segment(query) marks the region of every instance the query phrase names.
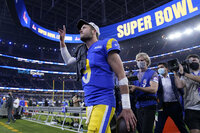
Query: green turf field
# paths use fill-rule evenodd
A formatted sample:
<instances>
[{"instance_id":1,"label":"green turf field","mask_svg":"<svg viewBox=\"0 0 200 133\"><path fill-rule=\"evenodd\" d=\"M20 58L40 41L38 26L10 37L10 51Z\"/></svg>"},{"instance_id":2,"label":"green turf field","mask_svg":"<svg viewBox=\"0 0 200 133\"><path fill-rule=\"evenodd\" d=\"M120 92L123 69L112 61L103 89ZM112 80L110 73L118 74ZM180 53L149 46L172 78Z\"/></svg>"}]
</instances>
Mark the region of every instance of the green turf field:
<instances>
[{"instance_id":1,"label":"green turf field","mask_svg":"<svg viewBox=\"0 0 200 133\"><path fill-rule=\"evenodd\" d=\"M7 118L0 118L0 133L72 133L72 132L65 130L63 130L52 127L45 125L39 124L32 122L27 121L25 120L21 120L23 119L16 120L16 122L14 123L10 122L12 123L8 125L6 124Z\"/></svg>"}]
</instances>

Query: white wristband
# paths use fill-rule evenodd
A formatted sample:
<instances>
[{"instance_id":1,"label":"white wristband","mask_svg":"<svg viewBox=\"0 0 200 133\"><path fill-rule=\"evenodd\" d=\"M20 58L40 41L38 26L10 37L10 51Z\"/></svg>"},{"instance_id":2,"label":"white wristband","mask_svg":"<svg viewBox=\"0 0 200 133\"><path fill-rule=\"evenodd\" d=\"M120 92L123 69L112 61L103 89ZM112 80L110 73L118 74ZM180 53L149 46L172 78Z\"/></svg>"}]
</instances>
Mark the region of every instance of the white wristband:
<instances>
[{"instance_id":1,"label":"white wristband","mask_svg":"<svg viewBox=\"0 0 200 133\"><path fill-rule=\"evenodd\" d=\"M124 109L130 109L131 108L130 103L130 98L129 94L123 94L121 95L122 107Z\"/></svg>"},{"instance_id":2,"label":"white wristband","mask_svg":"<svg viewBox=\"0 0 200 133\"><path fill-rule=\"evenodd\" d=\"M126 76L125 78L124 78L119 81L119 85L128 85L128 80Z\"/></svg>"}]
</instances>

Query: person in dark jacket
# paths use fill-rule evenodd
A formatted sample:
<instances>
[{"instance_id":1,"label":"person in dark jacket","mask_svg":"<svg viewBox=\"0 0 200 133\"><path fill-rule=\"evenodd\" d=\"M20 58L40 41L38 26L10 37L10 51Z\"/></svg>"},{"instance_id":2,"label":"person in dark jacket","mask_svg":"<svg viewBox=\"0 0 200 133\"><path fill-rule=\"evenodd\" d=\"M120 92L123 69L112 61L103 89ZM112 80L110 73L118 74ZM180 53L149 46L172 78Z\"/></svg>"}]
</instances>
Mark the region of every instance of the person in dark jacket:
<instances>
[{"instance_id":1,"label":"person in dark jacket","mask_svg":"<svg viewBox=\"0 0 200 133\"><path fill-rule=\"evenodd\" d=\"M44 104L45 106L49 106L48 101L48 99L45 99L45 103Z\"/></svg>"},{"instance_id":2,"label":"person in dark jacket","mask_svg":"<svg viewBox=\"0 0 200 133\"><path fill-rule=\"evenodd\" d=\"M28 104L28 106L33 106L33 103L32 98L30 98Z\"/></svg>"},{"instance_id":3,"label":"person in dark jacket","mask_svg":"<svg viewBox=\"0 0 200 133\"><path fill-rule=\"evenodd\" d=\"M165 63L159 63L158 66L158 73L160 74L159 79L159 87L157 95L158 95L158 120L156 123L155 133L162 133L165 123L168 117L170 116L181 133L188 133L186 126L183 119L183 109L181 105L179 90L181 90L176 87L175 82L174 75L168 73L168 65Z\"/></svg>"},{"instance_id":4,"label":"person in dark jacket","mask_svg":"<svg viewBox=\"0 0 200 133\"><path fill-rule=\"evenodd\" d=\"M13 107L13 99L12 92L10 92L8 93L9 97L8 100L6 102L6 106L8 114L8 119L7 124L10 124L10 120L11 118L14 123L15 121L15 120L12 113Z\"/></svg>"}]
</instances>

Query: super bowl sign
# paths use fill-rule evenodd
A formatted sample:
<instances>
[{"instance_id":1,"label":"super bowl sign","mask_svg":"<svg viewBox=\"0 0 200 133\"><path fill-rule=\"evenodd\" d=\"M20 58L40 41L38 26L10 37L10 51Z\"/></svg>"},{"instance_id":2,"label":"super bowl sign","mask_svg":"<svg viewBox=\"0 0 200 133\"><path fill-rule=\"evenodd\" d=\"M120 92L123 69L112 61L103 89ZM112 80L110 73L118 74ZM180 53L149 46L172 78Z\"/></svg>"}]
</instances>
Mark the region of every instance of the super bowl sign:
<instances>
[{"instance_id":1,"label":"super bowl sign","mask_svg":"<svg viewBox=\"0 0 200 133\"><path fill-rule=\"evenodd\" d=\"M29 28L30 26L31 19L30 18L27 12L26 8L24 4L24 1L20 0L16 0L15 3L16 9L18 16L18 17L20 21L22 26Z\"/></svg>"},{"instance_id":2,"label":"super bowl sign","mask_svg":"<svg viewBox=\"0 0 200 133\"><path fill-rule=\"evenodd\" d=\"M18 16L19 19L22 26L25 27L29 28L30 29L35 33L38 35L43 37L47 39L59 42L60 41L60 37L58 33L59 32L52 31L45 28L37 24L33 21L31 19L29 16L24 3L24 0L15 0L15 5ZM78 34L66 34L65 38L65 42L68 43L82 43L82 41L80 39L80 35Z\"/></svg>"},{"instance_id":3,"label":"super bowl sign","mask_svg":"<svg viewBox=\"0 0 200 133\"><path fill-rule=\"evenodd\" d=\"M200 14L199 7L200 9L200 0L174 0L166 4L155 9L138 16L115 24L103 27L100 28L101 36L100 34L100 39L109 38L115 38L119 41L125 40L136 37L153 32L154 31L173 25L180 22L191 18ZM22 26L30 28L32 31L41 36L48 39L55 41L59 41L59 35L57 32L49 30L45 28L40 26L31 20L26 10L23 0L16 0L15 3L18 15L19 18ZM65 41L67 43L82 43L80 40L80 35L78 34L66 34Z\"/></svg>"},{"instance_id":4,"label":"super bowl sign","mask_svg":"<svg viewBox=\"0 0 200 133\"><path fill-rule=\"evenodd\" d=\"M31 22L31 27L30 29L37 34L47 39L55 41L60 41L60 34L59 36L58 32L52 31L40 26L34 22L32 20ZM80 39L80 35L78 34L66 34L65 38L65 42L68 43L82 43L82 41Z\"/></svg>"},{"instance_id":5,"label":"super bowl sign","mask_svg":"<svg viewBox=\"0 0 200 133\"><path fill-rule=\"evenodd\" d=\"M121 22L115 24L100 28L101 34L101 38L109 37L113 37L120 41L132 38L152 32L172 25L180 22L193 17L200 14L199 7L200 9L200 1L198 0L173 0L173 1L166 4L160 7L148 12L133 18L129 19L125 21Z\"/></svg>"}]
</instances>

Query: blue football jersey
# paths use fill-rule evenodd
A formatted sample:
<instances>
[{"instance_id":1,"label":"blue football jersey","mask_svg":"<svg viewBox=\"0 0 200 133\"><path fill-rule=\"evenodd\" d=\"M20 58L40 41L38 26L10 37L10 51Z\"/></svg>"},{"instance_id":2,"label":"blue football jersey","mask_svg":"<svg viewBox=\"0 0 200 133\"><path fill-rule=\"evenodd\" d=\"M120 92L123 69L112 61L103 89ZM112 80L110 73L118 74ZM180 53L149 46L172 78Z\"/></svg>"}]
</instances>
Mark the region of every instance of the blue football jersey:
<instances>
[{"instance_id":1,"label":"blue football jersey","mask_svg":"<svg viewBox=\"0 0 200 133\"><path fill-rule=\"evenodd\" d=\"M108 39L100 40L96 42L88 49L87 54L86 65L85 70L83 74L82 81L83 88L85 93L85 102L86 106L96 105L101 104L110 105L115 107L114 87L114 74L110 66L107 61L108 53L113 50L118 52L119 54L120 50L120 47L118 43L118 41L113 38L112 39Z\"/></svg>"}]
</instances>

